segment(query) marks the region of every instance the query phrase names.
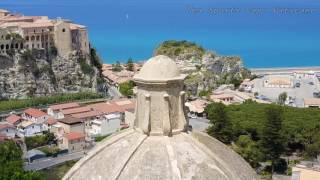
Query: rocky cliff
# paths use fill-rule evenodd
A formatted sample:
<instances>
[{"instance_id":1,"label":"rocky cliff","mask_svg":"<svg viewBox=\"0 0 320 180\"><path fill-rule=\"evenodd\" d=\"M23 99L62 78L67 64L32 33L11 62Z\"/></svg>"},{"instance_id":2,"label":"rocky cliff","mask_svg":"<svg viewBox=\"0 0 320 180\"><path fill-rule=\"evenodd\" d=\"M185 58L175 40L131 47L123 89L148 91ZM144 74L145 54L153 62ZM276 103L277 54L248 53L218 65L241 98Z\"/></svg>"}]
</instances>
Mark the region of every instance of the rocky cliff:
<instances>
[{"instance_id":1,"label":"rocky cliff","mask_svg":"<svg viewBox=\"0 0 320 180\"><path fill-rule=\"evenodd\" d=\"M34 96L44 96L57 93L61 93L85 91L97 92L100 77L100 67L94 50L91 51L91 54L83 54L78 51L70 52L68 56L64 57L58 56L55 50L48 51L35 49L33 50L29 50L13 51L9 52L5 55L0 55L0 99L23 98Z\"/></svg>"},{"instance_id":2,"label":"rocky cliff","mask_svg":"<svg viewBox=\"0 0 320 180\"><path fill-rule=\"evenodd\" d=\"M185 82L189 91L192 95L196 95L202 91L209 91L217 87L222 84L233 84L237 87L244 78L250 78L251 74L248 70L244 67L243 62L240 57L236 56L225 56L219 55L211 51L205 49L197 44L185 41L165 41L155 50L154 55L166 55L170 57L175 60L177 64L183 72L189 74Z\"/></svg>"}]
</instances>

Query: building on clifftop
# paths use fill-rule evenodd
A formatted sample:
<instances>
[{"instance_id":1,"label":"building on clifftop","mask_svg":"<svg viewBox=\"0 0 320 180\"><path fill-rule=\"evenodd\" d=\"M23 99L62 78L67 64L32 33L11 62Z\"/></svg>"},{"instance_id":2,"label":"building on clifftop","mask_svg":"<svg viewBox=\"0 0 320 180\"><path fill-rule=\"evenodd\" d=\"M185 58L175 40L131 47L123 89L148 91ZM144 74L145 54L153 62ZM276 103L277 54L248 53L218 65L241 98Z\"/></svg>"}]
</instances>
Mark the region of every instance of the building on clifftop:
<instances>
[{"instance_id":1,"label":"building on clifftop","mask_svg":"<svg viewBox=\"0 0 320 180\"><path fill-rule=\"evenodd\" d=\"M165 56L156 56L147 61L140 71L134 78L137 88L136 92L137 99L136 103L134 127L119 133L110 137L98 144L86 156L76 163L63 179L67 180L71 179L76 180L100 179L115 180L129 180L133 179L142 180L166 180L170 179L175 180L185 179L204 180L212 179L219 180L254 180L258 178L254 171L246 161L224 144L213 138L201 132L192 132L188 131L188 120L186 116L184 104L185 95L184 88L184 82L185 76L181 75L174 61Z\"/></svg>"},{"instance_id":2,"label":"building on clifftop","mask_svg":"<svg viewBox=\"0 0 320 180\"><path fill-rule=\"evenodd\" d=\"M56 49L58 54L61 56L65 56L72 51L81 51L86 54L90 54L90 49L88 35L86 27L78 24L75 24L69 20L59 18L55 19L50 19L46 16L26 16L19 14L13 14L8 11L4 10L0 10L0 54L5 54L8 50L13 49ZM23 41L13 41L13 39L18 37L13 37L12 34L19 34Z\"/></svg>"}]
</instances>

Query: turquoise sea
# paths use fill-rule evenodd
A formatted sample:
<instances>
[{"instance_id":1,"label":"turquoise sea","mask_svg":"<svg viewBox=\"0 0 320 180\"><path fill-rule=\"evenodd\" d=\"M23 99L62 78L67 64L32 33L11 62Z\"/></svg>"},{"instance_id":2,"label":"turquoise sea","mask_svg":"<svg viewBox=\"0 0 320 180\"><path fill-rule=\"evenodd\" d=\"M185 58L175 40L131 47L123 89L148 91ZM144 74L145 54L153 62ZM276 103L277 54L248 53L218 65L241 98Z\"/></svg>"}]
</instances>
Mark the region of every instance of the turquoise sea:
<instances>
[{"instance_id":1,"label":"turquoise sea","mask_svg":"<svg viewBox=\"0 0 320 180\"><path fill-rule=\"evenodd\" d=\"M117 60L124 61L131 57L135 60L144 60L152 56L154 48L163 41L171 39L192 41L200 44L206 48L224 55L240 55L248 67L278 67L301 66L315 66L320 65L320 0L314 0L226 0L120 0L114 1L106 0L0 0L0 7L15 12L20 12L26 15L47 15L52 18L61 17L75 21L88 27L91 41L103 58L104 62L111 63Z\"/></svg>"}]
</instances>

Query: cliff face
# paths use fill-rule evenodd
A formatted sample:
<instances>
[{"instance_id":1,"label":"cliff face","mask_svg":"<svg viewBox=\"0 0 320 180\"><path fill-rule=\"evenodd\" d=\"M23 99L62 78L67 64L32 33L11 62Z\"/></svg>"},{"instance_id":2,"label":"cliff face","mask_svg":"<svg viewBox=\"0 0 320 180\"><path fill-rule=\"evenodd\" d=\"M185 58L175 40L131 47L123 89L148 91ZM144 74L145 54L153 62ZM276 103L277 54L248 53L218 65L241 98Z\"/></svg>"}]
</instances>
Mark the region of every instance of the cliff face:
<instances>
[{"instance_id":1,"label":"cliff face","mask_svg":"<svg viewBox=\"0 0 320 180\"><path fill-rule=\"evenodd\" d=\"M57 93L61 93L85 91L90 91L94 92L97 91L97 80L100 76L99 68L95 67L92 62L92 57L88 54L82 54L76 51L70 53L68 57L60 57L54 52L46 52L43 50L21 50L23 51L6 53L10 55L0 55L0 99L19 98L25 98L33 96L44 96Z\"/></svg>"},{"instance_id":2,"label":"cliff face","mask_svg":"<svg viewBox=\"0 0 320 180\"><path fill-rule=\"evenodd\" d=\"M210 51L206 50L200 46L196 44L185 41L166 41L159 46L155 51L154 55L166 55L170 57L175 60L177 64L180 68L182 72L189 74L185 82L188 90L191 95L197 95L201 91L208 91L217 87L222 84L233 84L236 86L245 78L251 77L251 73L243 66L243 62L240 57L236 56L222 56Z\"/></svg>"}]
</instances>

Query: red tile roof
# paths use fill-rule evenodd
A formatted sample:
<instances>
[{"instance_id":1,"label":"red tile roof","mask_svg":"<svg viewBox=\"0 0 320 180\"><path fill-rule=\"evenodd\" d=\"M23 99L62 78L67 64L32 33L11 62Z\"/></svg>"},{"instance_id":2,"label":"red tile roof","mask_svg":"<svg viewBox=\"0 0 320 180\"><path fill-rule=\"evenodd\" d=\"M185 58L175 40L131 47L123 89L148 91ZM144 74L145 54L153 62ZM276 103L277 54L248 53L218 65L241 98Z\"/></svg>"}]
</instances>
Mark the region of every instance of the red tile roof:
<instances>
[{"instance_id":1,"label":"red tile roof","mask_svg":"<svg viewBox=\"0 0 320 180\"><path fill-rule=\"evenodd\" d=\"M62 118L64 119L59 119L58 121L65 124L72 124L81 123L85 120L78 118L76 118L68 116L69 117Z\"/></svg>"},{"instance_id":2,"label":"red tile roof","mask_svg":"<svg viewBox=\"0 0 320 180\"><path fill-rule=\"evenodd\" d=\"M48 107L53 110L60 110L74 108L79 107L81 106L77 103L67 103L63 104L59 104Z\"/></svg>"},{"instance_id":3,"label":"red tile roof","mask_svg":"<svg viewBox=\"0 0 320 180\"><path fill-rule=\"evenodd\" d=\"M85 138L85 135L83 133L75 132L71 132L69 133L64 135L64 137L65 137L69 140L75 140Z\"/></svg>"},{"instance_id":4,"label":"red tile roof","mask_svg":"<svg viewBox=\"0 0 320 180\"><path fill-rule=\"evenodd\" d=\"M103 102L105 103L98 103L89 105L87 106L93 109L101 112L107 114L118 112L122 112L122 108L116 104L111 103L107 102Z\"/></svg>"},{"instance_id":5,"label":"red tile roof","mask_svg":"<svg viewBox=\"0 0 320 180\"><path fill-rule=\"evenodd\" d=\"M0 142L4 142L4 141L9 139L9 137L8 137L4 134L0 134Z\"/></svg>"},{"instance_id":6,"label":"red tile roof","mask_svg":"<svg viewBox=\"0 0 320 180\"><path fill-rule=\"evenodd\" d=\"M130 110L134 110L135 108L135 100L129 99L121 99L119 100L115 100L109 101L112 103L117 105L121 107L123 112L126 111Z\"/></svg>"},{"instance_id":7,"label":"red tile roof","mask_svg":"<svg viewBox=\"0 0 320 180\"><path fill-rule=\"evenodd\" d=\"M7 123L0 123L0 129L10 128L14 128L15 127L11 124Z\"/></svg>"},{"instance_id":8,"label":"red tile roof","mask_svg":"<svg viewBox=\"0 0 320 180\"><path fill-rule=\"evenodd\" d=\"M87 112L91 111L91 108L87 107L78 107L80 108L75 108L62 110L62 113L65 115L69 115L79 113Z\"/></svg>"},{"instance_id":9,"label":"red tile roof","mask_svg":"<svg viewBox=\"0 0 320 180\"><path fill-rule=\"evenodd\" d=\"M46 113L37 109L31 108L30 108L26 110L25 109L24 113L37 118L38 117L44 116L47 115Z\"/></svg>"},{"instance_id":10,"label":"red tile roof","mask_svg":"<svg viewBox=\"0 0 320 180\"><path fill-rule=\"evenodd\" d=\"M52 125L58 122L57 120L53 118L49 118L46 122L48 125Z\"/></svg>"},{"instance_id":11,"label":"red tile roof","mask_svg":"<svg viewBox=\"0 0 320 180\"><path fill-rule=\"evenodd\" d=\"M70 115L75 118L87 118L99 116L104 114L103 113L99 111L91 111L82 113L74 114Z\"/></svg>"},{"instance_id":12,"label":"red tile roof","mask_svg":"<svg viewBox=\"0 0 320 180\"><path fill-rule=\"evenodd\" d=\"M21 119L21 117L16 115L11 115L7 117L6 120L8 123L13 124L14 124Z\"/></svg>"}]
</instances>

